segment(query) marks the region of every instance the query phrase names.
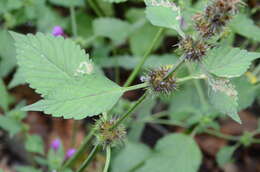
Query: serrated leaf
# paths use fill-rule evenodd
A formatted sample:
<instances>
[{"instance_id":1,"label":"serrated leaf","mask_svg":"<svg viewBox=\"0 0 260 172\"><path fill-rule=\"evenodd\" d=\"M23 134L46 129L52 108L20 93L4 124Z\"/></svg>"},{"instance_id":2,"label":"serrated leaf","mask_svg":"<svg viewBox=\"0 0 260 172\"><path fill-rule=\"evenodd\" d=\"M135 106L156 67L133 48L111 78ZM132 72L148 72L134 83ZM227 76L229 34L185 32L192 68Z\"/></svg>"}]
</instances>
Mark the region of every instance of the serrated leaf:
<instances>
[{"instance_id":1,"label":"serrated leaf","mask_svg":"<svg viewBox=\"0 0 260 172\"><path fill-rule=\"evenodd\" d=\"M105 17L107 18L99 18L93 21L93 26L94 34L98 36L101 36L109 38L117 43L121 43L126 39L130 32L130 24L122 20L113 18Z\"/></svg>"},{"instance_id":2,"label":"serrated leaf","mask_svg":"<svg viewBox=\"0 0 260 172\"><path fill-rule=\"evenodd\" d=\"M16 41L18 63L28 83L29 81L30 87L35 88L37 92L42 94L45 99L23 109L27 110L40 110L57 117L81 119L87 116L95 115L108 110L113 106L124 91L123 89L99 73L98 69L91 62L88 57L80 47L70 40L59 37L54 37L50 35L46 35L39 33L35 36L31 35L26 36L11 32ZM106 101L109 96L110 101Z\"/></svg>"},{"instance_id":3,"label":"serrated leaf","mask_svg":"<svg viewBox=\"0 0 260 172\"><path fill-rule=\"evenodd\" d=\"M182 134L169 134L163 138L156 144L155 151L150 157L150 158L146 160L143 166L139 169L134 172L166 172L170 171L179 172L193 172L197 171L201 163L202 157L201 153L196 143L193 139L192 137Z\"/></svg>"},{"instance_id":4,"label":"serrated leaf","mask_svg":"<svg viewBox=\"0 0 260 172\"><path fill-rule=\"evenodd\" d=\"M241 121L239 116L237 112L238 112L237 92L230 83L227 83L230 81L224 80L217 80L215 81L217 82L209 84L211 85L209 93L209 97L210 101L215 108L220 112L224 114L226 114L232 118L232 119L241 124Z\"/></svg>"},{"instance_id":5,"label":"serrated leaf","mask_svg":"<svg viewBox=\"0 0 260 172\"><path fill-rule=\"evenodd\" d=\"M260 53L252 52L248 52L248 51L237 48L226 47L222 46L222 47L215 48L209 51L206 57L204 57L203 63L208 71L220 77L228 77L226 78L238 77L245 73L249 67L252 61L260 57Z\"/></svg>"},{"instance_id":6,"label":"serrated leaf","mask_svg":"<svg viewBox=\"0 0 260 172\"><path fill-rule=\"evenodd\" d=\"M23 110L39 111L43 111L47 114L51 114L55 117L59 117L79 119L99 114L108 110L114 105L124 92L124 89L120 87L111 81L100 75L96 74L93 74L86 77L81 81L72 81L68 83L61 88L56 89L43 100L31 105L24 108Z\"/></svg>"},{"instance_id":7,"label":"serrated leaf","mask_svg":"<svg viewBox=\"0 0 260 172\"><path fill-rule=\"evenodd\" d=\"M233 145L235 146L225 146L223 147L218 151L216 159L219 166L222 167L226 164L232 161L232 156L234 152L237 148L237 145Z\"/></svg>"},{"instance_id":8,"label":"serrated leaf","mask_svg":"<svg viewBox=\"0 0 260 172\"><path fill-rule=\"evenodd\" d=\"M147 6L145 11L147 19L154 25L156 26L168 28L176 30L180 35L184 37L184 34L182 30L181 29L180 24L181 16L180 12L180 8L178 7L173 3L169 2L165 0L158 0L160 1L154 0L147 0L145 1Z\"/></svg>"},{"instance_id":9,"label":"serrated leaf","mask_svg":"<svg viewBox=\"0 0 260 172\"><path fill-rule=\"evenodd\" d=\"M254 24L254 21L248 17L244 14L239 14L234 18L230 24L232 30L236 33L240 35L245 36L245 37L256 41L260 41L260 27Z\"/></svg>"},{"instance_id":10,"label":"serrated leaf","mask_svg":"<svg viewBox=\"0 0 260 172\"><path fill-rule=\"evenodd\" d=\"M4 77L9 73L10 73L13 68L14 68L16 64L15 53L14 49L15 49L14 45L14 41L10 34L5 30L0 30L0 66L0 77Z\"/></svg>"},{"instance_id":11,"label":"serrated leaf","mask_svg":"<svg viewBox=\"0 0 260 172\"><path fill-rule=\"evenodd\" d=\"M27 135L26 138L25 146L26 150L30 152L35 153L43 154L44 152L44 146L43 141L41 137L37 135Z\"/></svg>"},{"instance_id":12,"label":"serrated leaf","mask_svg":"<svg viewBox=\"0 0 260 172\"><path fill-rule=\"evenodd\" d=\"M75 80L75 72L78 68L82 62L87 62L91 63L88 57L83 50L70 39L65 39L62 37L56 37L49 35L45 35L41 33L37 33L35 36L30 34L26 36L12 32L11 33L15 40L16 49L17 53L17 58L18 62L26 80L30 85L30 87L36 89L36 91L44 96L53 91L53 89L59 88L61 85L65 85L71 80Z\"/></svg>"}]
</instances>

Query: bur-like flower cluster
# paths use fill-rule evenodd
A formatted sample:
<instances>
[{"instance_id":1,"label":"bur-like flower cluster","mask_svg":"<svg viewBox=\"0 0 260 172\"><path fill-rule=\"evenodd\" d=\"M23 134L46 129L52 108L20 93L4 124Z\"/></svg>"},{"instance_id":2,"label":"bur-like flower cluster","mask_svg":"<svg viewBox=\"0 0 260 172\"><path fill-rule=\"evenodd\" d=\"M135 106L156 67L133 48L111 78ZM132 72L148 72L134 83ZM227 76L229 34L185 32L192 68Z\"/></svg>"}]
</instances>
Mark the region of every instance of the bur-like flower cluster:
<instances>
[{"instance_id":1,"label":"bur-like flower cluster","mask_svg":"<svg viewBox=\"0 0 260 172\"><path fill-rule=\"evenodd\" d=\"M160 94L169 94L176 89L177 86L175 78L172 76L165 78L172 67L172 65L166 65L168 66L163 66L157 69L153 69L148 72L146 76L145 76L140 79L144 82L147 82L149 85L149 89L151 89L151 93L152 92Z\"/></svg>"},{"instance_id":2,"label":"bur-like flower cluster","mask_svg":"<svg viewBox=\"0 0 260 172\"><path fill-rule=\"evenodd\" d=\"M104 149L106 146L110 146L113 147L122 144L126 136L126 131L125 127L121 124L114 128L113 128L116 123L117 123L118 119L114 118L110 119L106 119L103 117L102 117L96 122L95 129L96 133L95 133L97 140L98 143L102 145L103 145Z\"/></svg>"},{"instance_id":3,"label":"bur-like flower cluster","mask_svg":"<svg viewBox=\"0 0 260 172\"><path fill-rule=\"evenodd\" d=\"M208 45L203 42L205 41L199 40L195 40L191 37L188 36L188 37L182 39L179 44L178 43L180 49L184 52L185 56L186 59L192 61L199 61L201 60L203 56L205 56L207 51L209 47Z\"/></svg>"},{"instance_id":4,"label":"bur-like flower cluster","mask_svg":"<svg viewBox=\"0 0 260 172\"><path fill-rule=\"evenodd\" d=\"M207 39L213 36L222 32L224 28L227 24L237 12L238 11L238 7L241 2L240 0L214 0L211 4L206 7L205 11L194 16L194 17L196 28L202 37Z\"/></svg>"}]
</instances>

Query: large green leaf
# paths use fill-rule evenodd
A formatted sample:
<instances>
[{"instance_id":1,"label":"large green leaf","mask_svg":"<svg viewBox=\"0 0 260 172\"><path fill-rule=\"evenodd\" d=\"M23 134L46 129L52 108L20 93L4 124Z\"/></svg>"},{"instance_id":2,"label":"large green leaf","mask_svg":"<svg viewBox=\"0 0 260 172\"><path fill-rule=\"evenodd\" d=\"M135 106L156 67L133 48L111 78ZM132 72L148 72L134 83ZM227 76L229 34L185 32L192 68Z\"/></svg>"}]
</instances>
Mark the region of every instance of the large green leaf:
<instances>
[{"instance_id":1,"label":"large green leaf","mask_svg":"<svg viewBox=\"0 0 260 172\"><path fill-rule=\"evenodd\" d=\"M70 39L65 39L62 37L56 37L39 33L35 36L31 35L26 36L11 32L16 41L18 63L26 80L30 85L30 87L35 88L37 92L43 95L44 99L30 106L23 108L26 110L39 110L57 117L81 119L87 116L95 115L108 110L113 106L122 94L124 90L113 82L104 77L89 59L85 52Z\"/></svg>"},{"instance_id":2,"label":"large green leaf","mask_svg":"<svg viewBox=\"0 0 260 172\"><path fill-rule=\"evenodd\" d=\"M150 157L149 159L145 161L144 165L139 169L134 172L168 172L172 171L177 172L196 172L198 169L200 165L202 158L201 152L200 151L196 143L193 139L192 137L184 135L185 134L171 134L166 136L158 142L156 146L155 151Z\"/></svg>"},{"instance_id":3,"label":"large green leaf","mask_svg":"<svg viewBox=\"0 0 260 172\"><path fill-rule=\"evenodd\" d=\"M16 64L15 53L14 49L15 49L14 45L14 41L10 34L5 30L0 30L0 66L0 77L3 77L7 75L13 69Z\"/></svg>"},{"instance_id":4,"label":"large green leaf","mask_svg":"<svg viewBox=\"0 0 260 172\"><path fill-rule=\"evenodd\" d=\"M260 41L260 27L259 27L253 23L255 22L244 14L240 14L233 19L231 23L231 27L233 31L245 37L256 41Z\"/></svg>"},{"instance_id":5,"label":"large green leaf","mask_svg":"<svg viewBox=\"0 0 260 172\"><path fill-rule=\"evenodd\" d=\"M180 8L175 5L175 4L165 0L146 0L146 16L151 23L156 26L164 27L176 30L181 36L184 36L184 34L182 30L181 29L180 24L181 16L180 12Z\"/></svg>"},{"instance_id":6,"label":"large green leaf","mask_svg":"<svg viewBox=\"0 0 260 172\"><path fill-rule=\"evenodd\" d=\"M253 60L258 58L260 57L260 53L252 52L248 52L248 51L237 48L226 47L222 46L222 47L215 48L209 51L207 56L205 57L203 62L207 70L212 73L220 77L225 77L229 78L233 77L237 77L241 76L244 72L246 72L250 65Z\"/></svg>"},{"instance_id":7,"label":"large green leaf","mask_svg":"<svg viewBox=\"0 0 260 172\"><path fill-rule=\"evenodd\" d=\"M80 81L75 80L68 83L60 88L57 88L44 99L32 105L25 107L24 110L43 111L47 114L51 114L55 117L61 117L68 118L81 119L90 116L96 115L102 112L109 110L117 101L120 97L124 91L124 89L116 85L116 84L102 76L97 74L93 74L86 77Z\"/></svg>"},{"instance_id":8,"label":"large green leaf","mask_svg":"<svg viewBox=\"0 0 260 172\"><path fill-rule=\"evenodd\" d=\"M93 25L93 27L95 35L109 38L117 43L121 43L122 42L126 39L130 32L130 24L124 21L118 19L106 17L107 18L101 18L94 20Z\"/></svg>"}]
</instances>

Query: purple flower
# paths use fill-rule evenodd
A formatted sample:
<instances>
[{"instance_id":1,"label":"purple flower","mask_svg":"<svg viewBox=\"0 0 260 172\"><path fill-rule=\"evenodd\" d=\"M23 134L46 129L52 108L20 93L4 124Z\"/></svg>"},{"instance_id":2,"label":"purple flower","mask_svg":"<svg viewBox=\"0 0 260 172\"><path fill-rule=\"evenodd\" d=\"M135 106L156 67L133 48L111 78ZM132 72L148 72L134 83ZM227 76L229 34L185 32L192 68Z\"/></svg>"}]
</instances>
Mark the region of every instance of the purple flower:
<instances>
[{"instance_id":1,"label":"purple flower","mask_svg":"<svg viewBox=\"0 0 260 172\"><path fill-rule=\"evenodd\" d=\"M60 139L56 138L58 139L53 140L51 144L51 148L55 151L56 151L60 148L61 144L61 143Z\"/></svg>"},{"instance_id":2,"label":"purple flower","mask_svg":"<svg viewBox=\"0 0 260 172\"><path fill-rule=\"evenodd\" d=\"M60 26L55 26L54 28L53 26L52 35L55 36L64 36L64 31L62 27Z\"/></svg>"},{"instance_id":3,"label":"purple flower","mask_svg":"<svg viewBox=\"0 0 260 172\"><path fill-rule=\"evenodd\" d=\"M65 159L68 159L74 155L76 151L76 149L72 148L71 148L67 150L66 154Z\"/></svg>"}]
</instances>

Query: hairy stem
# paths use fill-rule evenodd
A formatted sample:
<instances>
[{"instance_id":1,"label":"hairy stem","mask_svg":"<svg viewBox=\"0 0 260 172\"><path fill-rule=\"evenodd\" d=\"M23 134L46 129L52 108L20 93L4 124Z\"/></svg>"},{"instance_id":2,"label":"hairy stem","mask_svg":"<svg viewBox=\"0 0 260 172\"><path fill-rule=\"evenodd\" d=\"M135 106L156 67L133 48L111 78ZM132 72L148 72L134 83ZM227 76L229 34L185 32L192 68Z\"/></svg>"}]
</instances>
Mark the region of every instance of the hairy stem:
<instances>
[{"instance_id":1,"label":"hairy stem","mask_svg":"<svg viewBox=\"0 0 260 172\"><path fill-rule=\"evenodd\" d=\"M157 41L158 41L162 34L164 30L163 28L160 28L154 38L150 45L150 46L146 51L144 55L137 66L135 68L130 75L124 85L125 87L129 86L133 82L137 75L140 71L145 62L150 54L153 50L155 46Z\"/></svg>"},{"instance_id":2,"label":"hairy stem","mask_svg":"<svg viewBox=\"0 0 260 172\"><path fill-rule=\"evenodd\" d=\"M87 158L80 167L77 171L78 172L84 172L85 169L89 164L94 157L98 150L99 145L98 144L94 146L94 147Z\"/></svg>"},{"instance_id":3,"label":"hairy stem","mask_svg":"<svg viewBox=\"0 0 260 172\"><path fill-rule=\"evenodd\" d=\"M91 139L94 134L94 130L93 128L85 138L83 142L75 154L67 161L66 162L63 167L62 169L64 170L65 169L72 166L75 161L76 163L76 161L84 152L88 146Z\"/></svg>"},{"instance_id":4,"label":"hairy stem","mask_svg":"<svg viewBox=\"0 0 260 172\"><path fill-rule=\"evenodd\" d=\"M143 99L144 101L147 95L147 92L145 92L143 96L128 110L114 125L114 126L111 127L111 130L115 129L118 125L119 125L129 116L138 105L143 102Z\"/></svg>"},{"instance_id":5,"label":"hairy stem","mask_svg":"<svg viewBox=\"0 0 260 172\"><path fill-rule=\"evenodd\" d=\"M148 83L144 83L136 85L132 86L123 88L126 90L124 91L130 91L138 89L147 87L148 85Z\"/></svg>"},{"instance_id":6,"label":"hairy stem","mask_svg":"<svg viewBox=\"0 0 260 172\"><path fill-rule=\"evenodd\" d=\"M72 6L70 8L70 16L72 29L73 37L77 37L77 26L75 12L75 8L76 7Z\"/></svg>"},{"instance_id":7,"label":"hairy stem","mask_svg":"<svg viewBox=\"0 0 260 172\"><path fill-rule=\"evenodd\" d=\"M103 170L103 172L108 172L110 162L111 154L111 147L109 146L107 146L106 151L106 161L105 166Z\"/></svg>"},{"instance_id":8,"label":"hairy stem","mask_svg":"<svg viewBox=\"0 0 260 172\"><path fill-rule=\"evenodd\" d=\"M185 55L182 55L176 64L174 64L172 68L167 74L164 78L164 80L171 76L185 61Z\"/></svg>"}]
</instances>

